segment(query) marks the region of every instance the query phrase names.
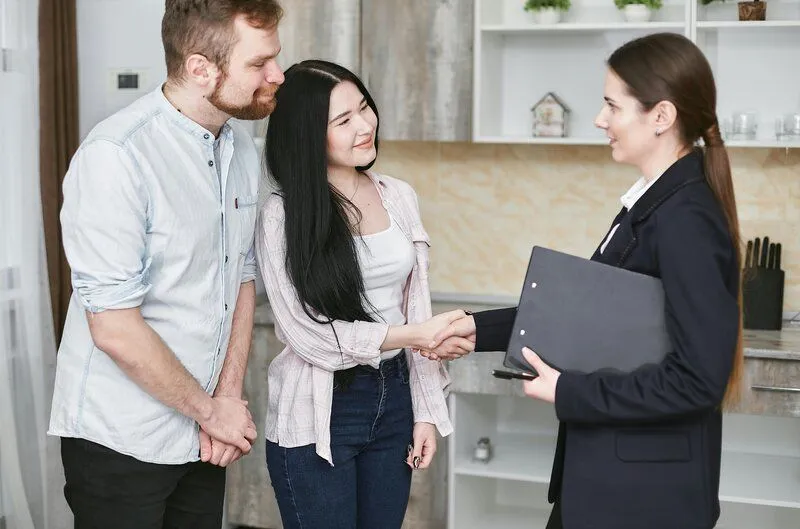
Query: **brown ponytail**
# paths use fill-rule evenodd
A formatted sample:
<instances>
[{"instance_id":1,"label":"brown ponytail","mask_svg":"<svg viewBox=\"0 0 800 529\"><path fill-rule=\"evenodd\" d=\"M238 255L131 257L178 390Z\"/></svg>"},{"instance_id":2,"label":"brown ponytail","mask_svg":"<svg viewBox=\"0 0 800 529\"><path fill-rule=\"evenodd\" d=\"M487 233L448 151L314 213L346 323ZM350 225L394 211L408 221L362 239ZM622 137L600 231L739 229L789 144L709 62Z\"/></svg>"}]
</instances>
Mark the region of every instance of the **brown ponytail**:
<instances>
[{"instance_id":1,"label":"brown ponytail","mask_svg":"<svg viewBox=\"0 0 800 529\"><path fill-rule=\"evenodd\" d=\"M702 137L704 145L705 177L725 215L739 273L738 305L739 309L738 337L731 371L725 393L723 404L726 408L735 405L740 398L743 369L741 261L741 238L729 158L720 133L716 111L716 89L711 67L700 49L687 38L674 33L657 33L630 41L615 51L608 60L608 65L626 84L631 95L637 99L645 111L649 111L662 101L671 101L678 112L678 124L684 145L692 146Z\"/></svg>"},{"instance_id":2,"label":"brown ponytail","mask_svg":"<svg viewBox=\"0 0 800 529\"><path fill-rule=\"evenodd\" d=\"M705 146L705 177L717 200L723 210L736 254L737 268L741 271L741 238L729 157L720 133L716 118L711 126L705 130L702 136ZM723 404L726 408L734 405L740 400L744 360L742 330L743 326L742 315L742 299L741 276L740 272L738 295L739 315L739 322L737 344L731 372L726 390Z\"/></svg>"}]
</instances>

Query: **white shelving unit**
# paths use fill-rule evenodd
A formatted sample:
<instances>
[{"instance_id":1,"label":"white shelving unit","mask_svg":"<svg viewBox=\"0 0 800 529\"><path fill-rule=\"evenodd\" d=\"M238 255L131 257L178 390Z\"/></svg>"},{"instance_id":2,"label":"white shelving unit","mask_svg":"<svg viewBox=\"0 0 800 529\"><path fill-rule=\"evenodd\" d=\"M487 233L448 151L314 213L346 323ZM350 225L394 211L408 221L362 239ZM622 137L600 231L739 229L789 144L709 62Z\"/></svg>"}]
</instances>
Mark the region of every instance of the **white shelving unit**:
<instances>
[{"instance_id":1,"label":"white shelving unit","mask_svg":"<svg viewBox=\"0 0 800 529\"><path fill-rule=\"evenodd\" d=\"M455 430L449 440L449 529L544 529L551 507L546 500L557 434L557 422L552 406L523 397L462 393L452 393L449 399ZM717 527L724 529L795 529L800 527L800 419L738 414L726 414L724 421L724 429L720 492L722 511ZM494 456L489 463L473 462L472 455L475 444L480 437L489 437L494 447Z\"/></svg>"},{"instance_id":2,"label":"white shelving unit","mask_svg":"<svg viewBox=\"0 0 800 529\"><path fill-rule=\"evenodd\" d=\"M755 112L759 119L758 134L755 140L728 140L728 145L734 147L800 147L800 139L789 140L776 138L776 119L786 114L800 111L800 25L800 0L769 0L766 22L739 22L736 2L715 2L705 7L694 0L664 0L664 6L653 14L650 22L629 24L611 0L572 0L572 5L558 24L542 25L534 23L522 8L525 0L476 0L474 48L473 141L484 143L519 143L575 145L607 145L606 135L594 127L593 121L601 106L606 59L612 51L627 40L650 33L667 31L685 35L698 44L711 62L716 77L718 92L718 113L721 123L737 112ZM533 137L531 107L548 92L554 92L570 107L569 136L562 138Z\"/></svg>"},{"instance_id":3,"label":"white shelving unit","mask_svg":"<svg viewBox=\"0 0 800 529\"><path fill-rule=\"evenodd\" d=\"M452 393L450 399L450 410L456 428L449 441L449 529L525 529L544 528L551 508L546 499L558 425L552 407L528 399L461 393ZM474 462L472 458L474 445L480 437L490 437L495 455L489 463Z\"/></svg>"}]
</instances>

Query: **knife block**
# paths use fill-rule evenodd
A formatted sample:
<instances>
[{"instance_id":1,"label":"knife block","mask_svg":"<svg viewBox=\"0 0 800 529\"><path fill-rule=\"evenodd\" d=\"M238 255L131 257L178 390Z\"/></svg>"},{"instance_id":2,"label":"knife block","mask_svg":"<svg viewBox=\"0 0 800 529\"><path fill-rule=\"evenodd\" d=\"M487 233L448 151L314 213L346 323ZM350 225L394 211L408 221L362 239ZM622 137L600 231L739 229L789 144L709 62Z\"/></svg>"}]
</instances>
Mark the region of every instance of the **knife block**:
<instances>
[{"instance_id":1,"label":"knife block","mask_svg":"<svg viewBox=\"0 0 800 529\"><path fill-rule=\"evenodd\" d=\"M743 292L743 324L745 329L762 330L780 330L782 326L782 321L784 286L784 280L785 274L783 270L757 267L744 268L742 284Z\"/></svg>"}]
</instances>

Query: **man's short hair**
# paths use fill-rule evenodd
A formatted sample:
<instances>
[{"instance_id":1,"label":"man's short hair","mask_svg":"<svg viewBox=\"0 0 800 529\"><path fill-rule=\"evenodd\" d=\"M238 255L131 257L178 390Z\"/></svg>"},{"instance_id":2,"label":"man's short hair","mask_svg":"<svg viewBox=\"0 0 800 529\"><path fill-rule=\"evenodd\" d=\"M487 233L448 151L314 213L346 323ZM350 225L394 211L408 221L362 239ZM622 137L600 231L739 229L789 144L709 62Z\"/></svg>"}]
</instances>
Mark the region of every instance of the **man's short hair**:
<instances>
[{"instance_id":1,"label":"man's short hair","mask_svg":"<svg viewBox=\"0 0 800 529\"><path fill-rule=\"evenodd\" d=\"M264 28L276 27L283 15L283 11L277 0L166 0L165 13L162 22L162 35L168 78L181 81L185 76L184 67L185 58L193 54L200 54L218 66L222 71L226 71L231 51L236 42L234 19L241 14L253 27Z\"/></svg>"}]
</instances>

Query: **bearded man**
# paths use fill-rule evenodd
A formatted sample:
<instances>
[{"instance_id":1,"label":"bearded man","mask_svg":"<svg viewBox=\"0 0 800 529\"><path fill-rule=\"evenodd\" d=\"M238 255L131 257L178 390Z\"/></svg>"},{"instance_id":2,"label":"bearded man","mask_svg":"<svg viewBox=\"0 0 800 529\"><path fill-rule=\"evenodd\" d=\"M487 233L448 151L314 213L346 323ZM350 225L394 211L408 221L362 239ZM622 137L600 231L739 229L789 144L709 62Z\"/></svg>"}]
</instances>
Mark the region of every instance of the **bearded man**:
<instances>
[{"instance_id":1,"label":"bearded man","mask_svg":"<svg viewBox=\"0 0 800 529\"><path fill-rule=\"evenodd\" d=\"M72 273L73 292L58 357L49 433L61 437L62 460L66 477L65 496L73 512L76 529L219 529L222 524L226 466L250 451L257 430L241 393L253 326L256 266L253 246L260 170L259 155L246 129L230 119L257 120L270 115L283 74L275 59L281 49L277 29L283 12L275 0L166 0L162 34L168 77L160 87L98 124L81 144L63 181L62 240Z\"/></svg>"}]
</instances>

